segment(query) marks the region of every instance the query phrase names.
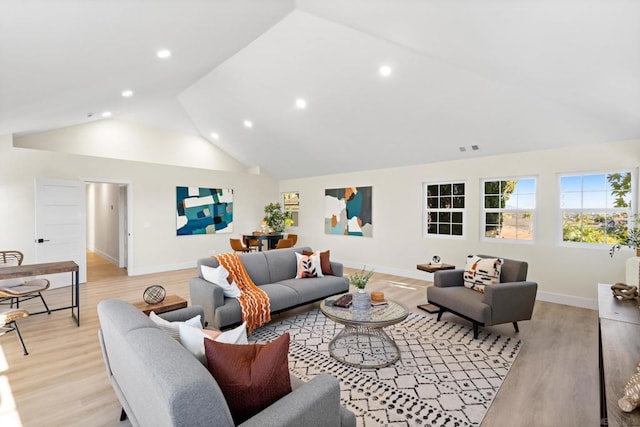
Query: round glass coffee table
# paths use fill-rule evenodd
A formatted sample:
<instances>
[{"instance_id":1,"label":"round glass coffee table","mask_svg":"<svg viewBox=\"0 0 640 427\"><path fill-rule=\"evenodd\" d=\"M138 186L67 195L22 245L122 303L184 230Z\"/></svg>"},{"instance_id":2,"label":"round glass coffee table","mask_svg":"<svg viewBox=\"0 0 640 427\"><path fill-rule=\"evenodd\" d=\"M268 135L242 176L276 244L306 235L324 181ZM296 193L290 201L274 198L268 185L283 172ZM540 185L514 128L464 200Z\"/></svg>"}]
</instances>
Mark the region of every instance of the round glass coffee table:
<instances>
[{"instance_id":1,"label":"round glass coffee table","mask_svg":"<svg viewBox=\"0 0 640 427\"><path fill-rule=\"evenodd\" d=\"M395 341L382 328L396 324L404 320L408 315L407 309L394 301L388 300L388 305L375 306L367 310L356 310L352 308L344 308L333 306L333 301L337 300L341 295L328 298L321 302L320 307L321 312L328 318L345 326L331 341L328 346L330 355L337 360L349 365L366 368L378 368L388 366L400 360L400 351Z\"/></svg>"}]
</instances>

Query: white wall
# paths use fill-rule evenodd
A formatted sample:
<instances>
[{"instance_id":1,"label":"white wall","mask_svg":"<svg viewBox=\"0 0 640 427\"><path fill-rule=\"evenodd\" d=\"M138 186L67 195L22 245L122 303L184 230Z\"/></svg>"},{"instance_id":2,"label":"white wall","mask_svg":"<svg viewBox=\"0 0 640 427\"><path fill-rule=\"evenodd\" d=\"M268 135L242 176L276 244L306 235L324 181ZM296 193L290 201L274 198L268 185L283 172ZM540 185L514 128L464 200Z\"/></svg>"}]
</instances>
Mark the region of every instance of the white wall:
<instances>
[{"instance_id":1,"label":"white wall","mask_svg":"<svg viewBox=\"0 0 640 427\"><path fill-rule=\"evenodd\" d=\"M58 152L17 148L12 145L12 136L0 136L0 200L6 201L0 207L0 232L2 248L22 250L25 254L26 262L35 262L34 182L36 177L40 177L99 182L117 182L130 183L132 206L130 255L132 267L128 273L133 275L195 266L196 258L208 256L214 252L229 252L229 237L257 229L262 219L264 205L278 198L277 181L266 175L256 175L243 172L218 171L94 157ZM176 236L175 186L199 186L217 188L230 188L234 190L234 233L197 236Z\"/></svg>"},{"instance_id":2,"label":"white wall","mask_svg":"<svg viewBox=\"0 0 640 427\"><path fill-rule=\"evenodd\" d=\"M208 169L213 170L239 172L247 172L247 167L199 136L157 129L117 120L101 120L90 123L44 132L14 137L14 147L29 148L116 159L138 161L160 164Z\"/></svg>"},{"instance_id":3,"label":"white wall","mask_svg":"<svg viewBox=\"0 0 640 427\"><path fill-rule=\"evenodd\" d=\"M574 305L593 307L597 295L596 284L624 281L624 261L633 254L629 249L610 259L607 249L565 247L558 244L558 173L601 171L624 168L637 168L640 164L640 140L614 143L580 146L563 149L446 162L399 168L280 181L280 191L300 191L300 224L292 232L298 232L300 244L319 249L330 249L332 258L343 261L347 266L360 267L366 265L379 271L426 279L432 276L416 270L416 264L427 262L435 254L440 255L443 261L463 267L466 255L476 253L492 254L504 257L529 261L529 278L539 283L539 298ZM536 239L534 243L511 243L496 241L488 242L480 240L480 179L497 177L537 176ZM439 238L423 238L423 182L464 180L467 192L466 237L463 241ZM324 189L349 186L373 186L373 238L365 238L324 234Z\"/></svg>"},{"instance_id":4,"label":"white wall","mask_svg":"<svg viewBox=\"0 0 640 427\"><path fill-rule=\"evenodd\" d=\"M87 214L87 248L97 253L116 265L118 265L119 255L119 232L120 196L119 185L110 183L88 183L86 186Z\"/></svg>"}]
</instances>

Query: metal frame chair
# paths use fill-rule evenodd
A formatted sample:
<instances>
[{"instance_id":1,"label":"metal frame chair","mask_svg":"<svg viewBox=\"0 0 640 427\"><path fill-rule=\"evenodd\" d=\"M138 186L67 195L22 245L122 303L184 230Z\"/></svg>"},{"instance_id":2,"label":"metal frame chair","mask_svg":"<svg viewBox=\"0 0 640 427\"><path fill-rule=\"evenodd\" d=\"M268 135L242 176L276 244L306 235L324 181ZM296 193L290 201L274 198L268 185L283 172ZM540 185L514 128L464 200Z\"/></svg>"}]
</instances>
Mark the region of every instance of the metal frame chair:
<instances>
[{"instance_id":1,"label":"metal frame chair","mask_svg":"<svg viewBox=\"0 0 640 427\"><path fill-rule=\"evenodd\" d=\"M15 331L23 349L23 353L25 356L29 354L27 350L21 334L17 325L16 321L21 318L27 317L30 314L25 310L16 309L0 313L0 336L8 332Z\"/></svg>"},{"instance_id":2,"label":"metal frame chair","mask_svg":"<svg viewBox=\"0 0 640 427\"><path fill-rule=\"evenodd\" d=\"M35 298L40 298L48 314L52 314L42 294L42 292L50 287L49 280L40 278L26 281L19 279L11 279L0 281L0 303L4 303L9 300L10 307L13 308L15 303L17 310L20 306L20 302ZM20 251L12 250L0 251L0 268L5 267L17 266L21 265L24 257Z\"/></svg>"}]
</instances>

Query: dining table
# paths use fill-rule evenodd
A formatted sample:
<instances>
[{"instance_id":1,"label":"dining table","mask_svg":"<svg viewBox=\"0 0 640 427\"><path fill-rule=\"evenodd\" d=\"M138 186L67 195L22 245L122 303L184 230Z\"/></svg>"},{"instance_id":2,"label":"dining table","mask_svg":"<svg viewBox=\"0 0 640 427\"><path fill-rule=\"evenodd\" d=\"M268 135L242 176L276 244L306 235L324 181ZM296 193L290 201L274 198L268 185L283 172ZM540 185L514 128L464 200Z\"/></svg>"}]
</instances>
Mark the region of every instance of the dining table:
<instances>
[{"instance_id":1,"label":"dining table","mask_svg":"<svg viewBox=\"0 0 640 427\"><path fill-rule=\"evenodd\" d=\"M282 233L256 233L249 234L243 234L243 239L246 247L250 247L249 242L252 240L259 240L258 251L262 251L263 244L262 243L263 241L267 241L267 249L274 249L276 246L278 241L284 237Z\"/></svg>"}]
</instances>

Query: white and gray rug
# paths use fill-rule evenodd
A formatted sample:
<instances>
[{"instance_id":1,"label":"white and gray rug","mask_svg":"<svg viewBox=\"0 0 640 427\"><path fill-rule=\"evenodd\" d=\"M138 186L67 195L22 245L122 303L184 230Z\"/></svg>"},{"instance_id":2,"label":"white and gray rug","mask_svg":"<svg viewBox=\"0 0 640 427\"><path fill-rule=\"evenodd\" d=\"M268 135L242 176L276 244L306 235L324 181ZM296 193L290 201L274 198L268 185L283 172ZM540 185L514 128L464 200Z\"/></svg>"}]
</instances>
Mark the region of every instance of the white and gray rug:
<instances>
[{"instance_id":1,"label":"white and gray rug","mask_svg":"<svg viewBox=\"0 0 640 427\"><path fill-rule=\"evenodd\" d=\"M473 340L472 327L444 321L436 322L435 318L411 313L402 323L384 329L398 344L401 351L401 360L388 367L377 369L360 369L338 362L328 354L328 343L343 327L326 318L318 309L288 319L273 322L253 332L249 341L268 342L285 332L290 332L289 369L298 377L307 381L323 371L340 379L342 404L357 415L358 426L468 426L479 425L521 348L521 340L489 334L481 330L478 340Z\"/></svg>"}]
</instances>

